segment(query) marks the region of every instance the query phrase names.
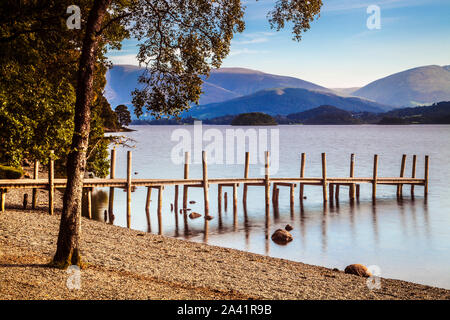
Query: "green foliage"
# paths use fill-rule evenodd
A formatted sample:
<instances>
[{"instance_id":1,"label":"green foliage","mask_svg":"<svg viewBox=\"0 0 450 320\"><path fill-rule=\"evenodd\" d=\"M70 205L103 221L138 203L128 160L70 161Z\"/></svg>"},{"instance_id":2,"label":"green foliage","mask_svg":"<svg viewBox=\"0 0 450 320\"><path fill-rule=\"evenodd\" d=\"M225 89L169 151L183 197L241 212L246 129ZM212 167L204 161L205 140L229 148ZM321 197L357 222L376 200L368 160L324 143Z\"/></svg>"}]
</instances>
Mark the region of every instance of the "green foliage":
<instances>
[{"instance_id":1,"label":"green foliage","mask_svg":"<svg viewBox=\"0 0 450 320\"><path fill-rule=\"evenodd\" d=\"M24 172L23 171L21 168L17 168L8 166L0 165L0 179L17 179L21 178Z\"/></svg>"},{"instance_id":2,"label":"green foliage","mask_svg":"<svg viewBox=\"0 0 450 320\"><path fill-rule=\"evenodd\" d=\"M237 116L232 120L231 125L277 125L277 123L274 118L267 114L258 112L254 112L250 113L244 113Z\"/></svg>"},{"instance_id":3,"label":"green foliage","mask_svg":"<svg viewBox=\"0 0 450 320\"><path fill-rule=\"evenodd\" d=\"M64 166L72 141L74 126L74 111L77 67L88 11L92 4L91 0L59 0L25 1L5 0L0 3L0 22L2 26L0 30L0 162L19 167L23 159L38 159L42 164L47 164L49 150L54 149L59 166ZM115 24L104 31L99 42L99 52L95 72L94 86L92 131L90 135L88 168L100 177L106 175L108 170L107 157L107 141L103 137L103 126L115 129L119 126L115 114L102 94L106 81L107 62L105 56L106 48L120 48L120 41L128 35L123 26ZM66 25L66 8L74 3L82 9L82 30L69 30ZM105 17L107 22L114 18L114 12ZM117 6L121 8L123 1L117 1Z\"/></svg>"},{"instance_id":4,"label":"green foliage","mask_svg":"<svg viewBox=\"0 0 450 320\"><path fill-rule=\"evenodd\" d=\"M120 104L122 105L118 105L115 109L115 112L117 116L120 126L128 126L131 122L131 115L126 105Z\"/></svg>"},{"instance_id":5,"label":"green foliage","mask_svg":"<svg viewBox=\"0 0 450 320\"><path fill-rule=\"evenodd\" d=\"M158 119L163 115L178 116L184 110L188 109L193 102L197 104L201 93L202 77L208 77L211 67L218 68L229 52L230 46L234 33L243 31L245 26L243 19L244 15L244 8L240 0L231 0L211 1L207 0L193 1L154 1L136 1L135 6L131 6L132 19L135 23L129 32L141 41L138 57L139 62L147 66L147 71L138 79L143 87L133 91L133 104L138 117L147 110ZM310 23L320 11L322 1L318 0L303 1L293 0L277 0L273 11L269 13L269 18L272 28L281 29L288 23L293 26L293 32L295 40L300 40L302 32L310 28Z\"/></svg>"}]
</instances>

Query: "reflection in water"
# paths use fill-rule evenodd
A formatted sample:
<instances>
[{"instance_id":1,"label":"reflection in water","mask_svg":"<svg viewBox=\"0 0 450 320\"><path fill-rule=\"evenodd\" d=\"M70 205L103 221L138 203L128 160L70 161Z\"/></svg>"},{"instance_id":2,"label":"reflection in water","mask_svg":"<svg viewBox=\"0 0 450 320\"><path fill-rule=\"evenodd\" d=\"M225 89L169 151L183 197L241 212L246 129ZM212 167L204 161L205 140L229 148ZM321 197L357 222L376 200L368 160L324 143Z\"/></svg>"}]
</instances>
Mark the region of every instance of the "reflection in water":
<instances>
[{"instance_id":1,"label":"reflection in water","mask_svg":"<svg viewBox=\"0 0 450 320\"><path fill-rule=\"evenodd\" d=\"M108 193L102 190L95 190L95 188L93 193L92 191L92 219L98 221L104 222L104 211L107 206L108 202ZM82 203L82 217L89 217L88 210L87 192L83 192Z\"/></svg>"}]
</instances>

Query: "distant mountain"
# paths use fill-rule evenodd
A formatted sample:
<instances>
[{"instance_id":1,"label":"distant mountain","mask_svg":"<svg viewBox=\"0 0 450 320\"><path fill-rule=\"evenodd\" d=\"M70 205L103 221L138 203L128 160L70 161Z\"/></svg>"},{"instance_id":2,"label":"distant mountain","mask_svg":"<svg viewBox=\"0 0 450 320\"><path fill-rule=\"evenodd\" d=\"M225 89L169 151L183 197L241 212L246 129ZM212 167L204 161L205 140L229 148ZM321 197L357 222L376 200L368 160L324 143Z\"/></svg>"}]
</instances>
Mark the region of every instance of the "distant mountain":
<instances>
[{"instance_id":1,"label":"distant mountain","mask_svg":"<svg viewBox=\"0 0 450 320\"><path fill-rule=\"evenodd\" d=\"M287 115L286 118L296 123L309 124L354 124L359 123L359 120L353 116L351 112L340 109L333 106L324 105L310 110L292 114Z\"/></svg>"},{"instance_id":2,"label":"distant mountain","mask_svg":"<svg viewBox=\"0 0 450 320\"><path fill-rule=\"evenodd\" d=\"M354 95L375 101L380 103L399 107L403 106L407 107L427 104L431 104L436 102L450 100L450 66L443 66L432 65L411 69L391 75L373 82L352 93Z\"/></svg>"},{"instance_id":3,"label":"distant mountain","mask_svg":"<svg viewBox=\"0 0 450 320\"><path fill-rule=\"evenodd\" d=\"M277 88L283 87L298 88L313 90L326 91L330 92L331 90L307 81L291 77L269 74L254 70L242 68L223 68L212 70L210 77L206 79L206 82L213 84L242 96L248 95L264 89Z\"/></svg>"},{"instance_id":4,"label":"distant mountain","mask_svg":"<svg viewBox=\"0 0 450 320\"><path fill-rule=\"evenodd\" d=\"M251 94L263 89L282 87L288 87L301 88L331 92L331 90L297 78L274 75L248 69L240 68L223 68L212 70L209 78L205 79L202 89L203 93L200 98L199 104L202 105L221 102L240 97L244 95ZM138 79L146 68L130 65L115 65L106 73L107 83L105 90L105 95L113 108L120 104L126 104L132 112L132 100L131 92L138 86Z\"/></svg>"},{"instance_id":5,"label":"distant mountain","mask_svg":"<svg viewBox=\"0 0 450 320\"><path fill-rule=\"evenodd\" d=\"M356 91L361 88L359 87L352 87L348 88L331 88L332 91L340 95L346 96L350 96Z\"/></svg>"},{"instance_id":6,"label":"distant mountain","mask_svg":"<svg viewBox=\"0 0 450 320\"><path fill-rule=\"evenodd\" d=\"M185 114L202 119L208 118L211 119L219 116L255 112L262 112L271 115L285 115L293 113L305 111L323 105L332 105L347 111L362 112L362 111L377 112L387 111L393 109L388 106L363 99L355 97L342 97L330 92L322 92L296 88L278 88L259 91L253 94L223 102L204 105L194 107Z\"/></svg>"}]
</instances>

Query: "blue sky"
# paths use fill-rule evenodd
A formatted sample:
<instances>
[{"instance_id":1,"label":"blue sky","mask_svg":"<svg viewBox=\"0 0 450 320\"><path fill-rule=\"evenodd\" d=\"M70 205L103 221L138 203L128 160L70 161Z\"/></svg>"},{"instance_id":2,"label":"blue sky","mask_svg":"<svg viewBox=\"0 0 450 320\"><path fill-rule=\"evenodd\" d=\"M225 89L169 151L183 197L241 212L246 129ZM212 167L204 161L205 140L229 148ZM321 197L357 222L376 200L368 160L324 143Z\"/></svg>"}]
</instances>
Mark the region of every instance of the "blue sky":
<instances>
[{"instance_id":1,"label":"blue sky","mask_svg":"<svg viewBox=\"0 0 450 320\"><path fill-rule=\"evenodd\" d=\"M246 31L236 35L232 42L230 55L224 60L223 67L244 67L270 73L296 77L327 87L359 87L384 76L411 68L426 65L450 65L450 0L385 0L379 1L331 0L323 0L324 4L319 18L312 24L311 29L304 34L301 42L293 41L289 28L279 32L270 29L266 15L275 2L274 0L244 1L246 8ZM123 50L109 53L111 61L117 64L137 64L135 57L137 50L135 41L128 40L123 42ZM366 22L370 15L366 11L369 5L379 5L381 16L381 29L368 30Z\"/></svg>"}]
</instances>

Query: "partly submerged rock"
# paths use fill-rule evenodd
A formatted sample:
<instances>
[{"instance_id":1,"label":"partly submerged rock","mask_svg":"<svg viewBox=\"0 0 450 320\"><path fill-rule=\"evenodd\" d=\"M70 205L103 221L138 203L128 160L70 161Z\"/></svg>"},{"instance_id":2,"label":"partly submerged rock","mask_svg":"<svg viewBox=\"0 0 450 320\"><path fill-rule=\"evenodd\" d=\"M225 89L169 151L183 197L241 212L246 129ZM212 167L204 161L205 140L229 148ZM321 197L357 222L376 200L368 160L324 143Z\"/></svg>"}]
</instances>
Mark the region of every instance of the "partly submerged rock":
<instances>
[{"instance_id":1,"label":"partly submerged rock","mask_svg":"<svg viewBox=\"0 0 450 320\"><path fill-rule=\"evenodd\" d=\"M195 219L201 217L202 215L196 212L193 212L189 214L189 218L191 219Z\"/></svg>"},{"instance_id":2,"label":"partly submerged rock","mask_svg":"<svg viewBox=\"0 0 450 320\"><path fill-rule=\"evenodd\" d=\"M293 238L291 234L287 231L282 229L278 229L272 234L271 239L276 243L282 245L284 245L293 240Z\"/></svg>"},{"instance_id":3,"label":"partly submerged rock","mask_svg":"<svg viewBox=\"0 0 450 320\"><path fill-rule=\"evenodd\" d=\"M212 220L214 217L210 215L206 215L205 218L207 220Z\"/></svg>"},{"instance_id":4,"label":"partly submerged rock","mask_svg":"<svg viewBox=\"0 0 450 320\"><path fill-rule=\"evenodd\" d=\"M286 232L287 231L289 231L293 230L293 226L289 224L288 223L285 227Z\"/></svg>"},{"instance_id":5,"label":"partly submerged rock","mask_svg":"<svg viewBox=\"0 0 450 320\"><path fill-rule=\"evenodd\" d=\"M346 267L344 271L347 274L351 274L364 277L368 277L372 276L372 275L368 269L364 265L360 264L351 264Z\"/></svg>"}]
</instances>

